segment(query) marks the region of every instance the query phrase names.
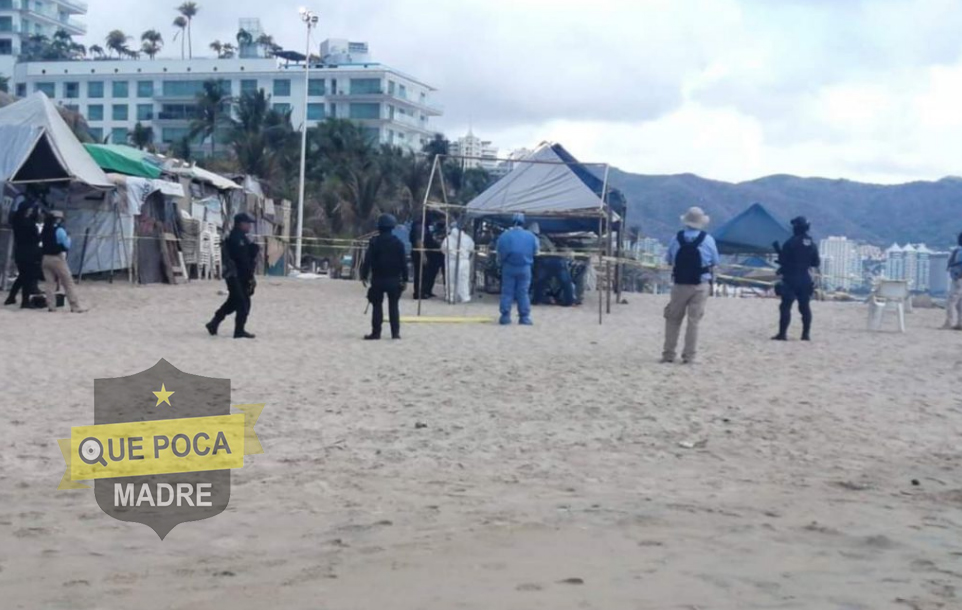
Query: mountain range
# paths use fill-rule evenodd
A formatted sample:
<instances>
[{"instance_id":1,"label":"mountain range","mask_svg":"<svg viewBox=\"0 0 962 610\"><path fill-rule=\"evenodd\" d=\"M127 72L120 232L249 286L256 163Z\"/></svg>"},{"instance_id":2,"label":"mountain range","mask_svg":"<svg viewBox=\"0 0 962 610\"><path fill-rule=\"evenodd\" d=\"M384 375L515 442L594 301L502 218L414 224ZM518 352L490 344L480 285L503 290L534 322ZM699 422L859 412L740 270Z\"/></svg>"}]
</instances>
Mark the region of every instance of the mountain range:
<instances>
[{"instance_id":1,"label":"mountain range","mask_svg":"<svg viewBox=\"0 0 962 610\"><path fill-rule=\"evenodd\" d=\"M679 229L679 217L691 206L701 206L712 218L712 228L717 228L755 203L761 203L776 217L786 222L799 215L807 216L813 227L812 234L817 239L837 234L886 248L893 243L924 243L933 249L947 249L955 244L962 229L962 178L947 178L934 182L915 182L898 185L867 184L842 179L804 178L788 175L776 175L741 183L731 183L706 179L692 174L668 175L639 175L611 169L611 185L623 192L629 203L626 225L639 229L642 235L667 241Z\"/></svg>"}]
</instances>

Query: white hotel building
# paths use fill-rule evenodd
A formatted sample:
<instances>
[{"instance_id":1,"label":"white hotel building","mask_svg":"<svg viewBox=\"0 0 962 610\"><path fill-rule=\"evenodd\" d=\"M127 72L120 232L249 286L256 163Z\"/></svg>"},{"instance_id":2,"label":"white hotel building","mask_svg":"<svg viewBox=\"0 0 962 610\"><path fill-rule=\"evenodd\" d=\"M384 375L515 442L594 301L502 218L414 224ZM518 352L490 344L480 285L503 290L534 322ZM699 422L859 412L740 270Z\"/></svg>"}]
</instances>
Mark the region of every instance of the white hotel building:
<instances>
[{"instance_id":1,"label":"white hotel building","mask_svg":"<svg viewBox=\"0 0 962 610\"><path fill-rule=\"evenodd\" d=\"M59 28L76 37L86 33L86 26L73 16L87 13L87 3L80 0L0 0L0 75L10 77L17 57L21 51L23 41L33 35L43 35L51 38Z\"/></svg>"},{"instance_id":2,"label":"white hotel building","mask_svg":"<svg viewBox=\"0 0 962 610\"><path fill-rule=\"evenodd\" d=\"M196 96L205 81L217 78L233 97L263 89L276 109L291 110L291 121L298 130L304 119L305 89L304 64L273 58L254 57L222 59L97 60L19 63L14 67L11 92L21 97L41 90L56 103L78 111L86 117L94 138L115 143L127 143L130 130L139 122L153 128L155 144L162 150L187 136L197 110ZM320 46L321 63L311 66L306 109L308 125L314 125L330 117L355 120L376 141L417 150L434 136L429 120L443 113L432 99L435 89L413 77L371 60L367 44L329 39Z\"/></svg>"}]
</instances>

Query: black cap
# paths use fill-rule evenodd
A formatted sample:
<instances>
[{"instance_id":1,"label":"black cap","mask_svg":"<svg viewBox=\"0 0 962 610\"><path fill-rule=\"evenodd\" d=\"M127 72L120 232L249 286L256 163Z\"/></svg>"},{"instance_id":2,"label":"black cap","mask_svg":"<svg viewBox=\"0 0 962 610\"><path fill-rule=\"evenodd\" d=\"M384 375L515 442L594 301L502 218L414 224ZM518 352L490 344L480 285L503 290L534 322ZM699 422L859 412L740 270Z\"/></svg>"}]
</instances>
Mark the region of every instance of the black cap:
<instances>
[{"instance_id":1,"label":"black cap","mask_svg":"<svg viewBox=\"0 0 962 610\"><path fill-rule=\"evenodd\" d=\"M245 223L252 223L252 224L256 222L253 217L246 213L240 213L234 216L234 224Z\"/></svg>"},{"instance_id":2,"label":"black cap","mask_svg":"<svg viewBox=\"0 0 962 610\"><path fill-rule=\"evenodd\" d=\"M377 226L379 230L383 230L387 231L392 230L397 227L397 219L393 215L387 214L383 214L378 219Z\"/></svg>"}]
</instances>

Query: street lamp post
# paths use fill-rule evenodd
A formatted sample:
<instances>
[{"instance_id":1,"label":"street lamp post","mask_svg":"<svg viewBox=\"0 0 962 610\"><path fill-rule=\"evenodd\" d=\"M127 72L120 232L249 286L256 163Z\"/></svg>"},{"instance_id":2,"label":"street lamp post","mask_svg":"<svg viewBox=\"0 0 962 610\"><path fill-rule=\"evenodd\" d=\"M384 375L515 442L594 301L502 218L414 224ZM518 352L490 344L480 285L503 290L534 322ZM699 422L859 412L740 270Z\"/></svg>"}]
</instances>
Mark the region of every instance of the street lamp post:
<instances>
[{"instance_id":1,"label":"street lamp post","mask_svg":"<svg viewBox=\"0 0 962 610\"><path fill-rule=\"evenodd\" d=\"M304 97L301 148L299 187L297 236L295 253L296 269L301 269L303 251L303 232L305 197L306 165L308 118L309 86L311 46L311 30L317 27L319 18L316 14L303 7L299 11L302 21L306 24L307 36L305 62Z\"/></svg>"}]
</instances>

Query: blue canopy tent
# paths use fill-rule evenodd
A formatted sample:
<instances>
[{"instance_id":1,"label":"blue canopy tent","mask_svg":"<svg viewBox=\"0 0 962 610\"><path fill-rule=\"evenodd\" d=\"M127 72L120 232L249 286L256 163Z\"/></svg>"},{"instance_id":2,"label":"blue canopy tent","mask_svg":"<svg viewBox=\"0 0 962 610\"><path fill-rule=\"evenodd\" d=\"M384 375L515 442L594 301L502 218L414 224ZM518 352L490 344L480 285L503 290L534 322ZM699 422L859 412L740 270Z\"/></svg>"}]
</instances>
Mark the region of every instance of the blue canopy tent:
<instances>
[{"instance_id":1,"label":"blue canopy tent","mask_svg":"<svg viewBox=\"0 0 962 610\"><path fill-rule=\"evenodd\" d=\"M733 255L738 254L773 254L773 242L784 243L792 236L792 232L788 225L777 219L761 204L756 203L717 230L713 234L721 254Z\"/></svg>"}]
</instances>

